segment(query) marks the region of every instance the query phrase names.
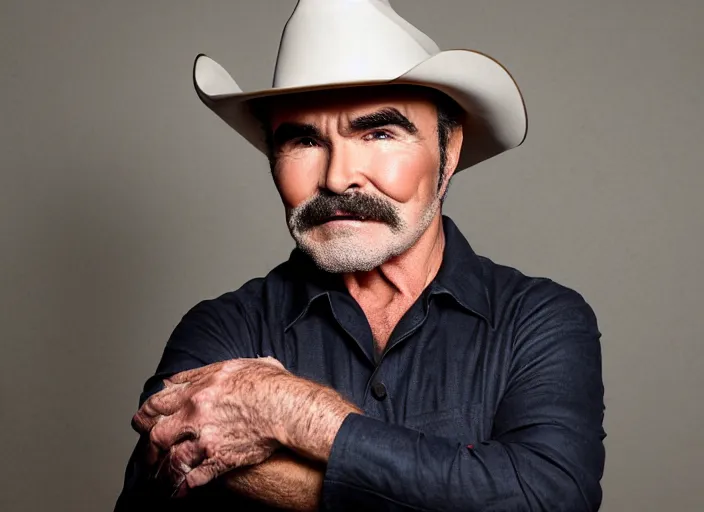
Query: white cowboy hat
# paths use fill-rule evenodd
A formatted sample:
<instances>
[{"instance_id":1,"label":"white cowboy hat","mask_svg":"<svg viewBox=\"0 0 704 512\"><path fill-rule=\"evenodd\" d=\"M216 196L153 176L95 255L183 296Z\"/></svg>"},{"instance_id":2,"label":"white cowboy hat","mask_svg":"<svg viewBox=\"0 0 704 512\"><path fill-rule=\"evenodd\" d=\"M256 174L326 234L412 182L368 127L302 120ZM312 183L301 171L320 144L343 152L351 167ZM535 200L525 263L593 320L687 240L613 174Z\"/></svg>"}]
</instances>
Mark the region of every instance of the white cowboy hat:
<instances>
[{"instance_id":1,"label":"white cowboy hat","mask_svg":"<svg viewBox=\"0 0 704 512\"><path fill-rule=\"evenodd\" d=\"M266 141L260 122L251 109L249 100L270 96L341 87L404 84L420 85L440 90L455 100L468 114L464 123L465 136L457 171L464 169L521 144L527 133L527 115L520 90L508 71L497 61L479 52L464 49L443 51L427 36L397 14L387 0L299 0L283 31L276 63L272 88L244 93L223 67L202 53L196 58L193 71L194 85L199 96L206 105L259 150L266 153Z\"/></svg>"}]
</instances>

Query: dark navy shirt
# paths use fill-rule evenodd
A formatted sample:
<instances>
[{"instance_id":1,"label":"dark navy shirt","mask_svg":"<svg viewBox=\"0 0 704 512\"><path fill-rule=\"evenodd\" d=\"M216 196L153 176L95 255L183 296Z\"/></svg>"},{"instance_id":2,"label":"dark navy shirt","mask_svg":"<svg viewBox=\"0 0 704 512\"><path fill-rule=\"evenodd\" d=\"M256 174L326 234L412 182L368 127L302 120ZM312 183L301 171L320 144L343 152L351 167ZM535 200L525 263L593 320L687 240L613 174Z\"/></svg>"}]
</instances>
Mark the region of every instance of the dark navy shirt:
<instances>
[{"instance_id":1,"label":"dark navy shirt","mask_svg":"<svg viewBox=\"0 0 704 512\"><path fill-rule=\"evenodd\" d=\"M161 380L177 372L231 358L273 356L293 373L334 388L365 412L347 416L334 442L325 473L321 510L565 511L595 511L602 499L600 483L604 466L603 393L599 331L593 311L577 292L544 278L532 278L475 254L454 223L444 216L446 247L439 273L395 327L383 353L376 354L372 332L363 311L344 286L340 276L319 271L307 256L295 249L289 259L264 278L252 280L238 290L199 304L186 314L169 339L155 375L146 382L141 402L161 388ZM161 501L161 510L255 510L257 505L211 483L184 500ZM133 510L148 499L150 485L136 451L129 463L117 510Z\"/></svg>"}]
</instances>

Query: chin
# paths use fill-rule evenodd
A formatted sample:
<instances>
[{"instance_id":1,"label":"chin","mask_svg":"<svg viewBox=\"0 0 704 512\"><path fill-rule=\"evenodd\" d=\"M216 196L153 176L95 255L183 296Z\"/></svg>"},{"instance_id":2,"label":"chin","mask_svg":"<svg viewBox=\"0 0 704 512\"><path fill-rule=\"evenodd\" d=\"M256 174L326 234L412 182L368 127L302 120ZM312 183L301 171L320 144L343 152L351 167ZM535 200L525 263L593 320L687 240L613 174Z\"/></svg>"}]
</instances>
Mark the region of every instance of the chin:
<instances>
[{"instance_id":1,"label":"chin","mask_svg":"<svg viewBox=\"0 0 704 512\"><path fill-rule=\"evenodd\" d=\"M346 274L360 272L370 272L385 262L382 260L377 261L345 258L335 258L315 256L311 255L317 266L320 269L327 272L337 274Z\"/></svg>"},{"instance_id":2,"label":"chin","mask_svg":"<svg viewBox=\"0 0 704 512\"><path fill-rule=\"evenodd\" d=\"M398 238L386 237L383 243L374 242L356 237L345 237L321 242L308 239L297 240L298 246L302 251L309 255L320 269L333 273L369 272L382 265L390 259L399 255L406 251L413 244Z\"/></svg>"}]
</instances>

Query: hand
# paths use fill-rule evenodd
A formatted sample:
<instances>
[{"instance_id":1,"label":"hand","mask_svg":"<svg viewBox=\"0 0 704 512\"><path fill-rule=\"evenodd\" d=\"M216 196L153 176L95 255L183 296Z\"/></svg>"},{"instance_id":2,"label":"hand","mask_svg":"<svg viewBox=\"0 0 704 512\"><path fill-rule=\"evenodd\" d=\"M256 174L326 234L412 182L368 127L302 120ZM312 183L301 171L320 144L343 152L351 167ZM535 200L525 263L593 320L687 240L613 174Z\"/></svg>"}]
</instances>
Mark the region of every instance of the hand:
<instances>
[{"instance_id":1,"label":"hand","mask_svg":"<svg viewBox=\"0 0 704 512\"><path fill-rule=\"evenodd\" d=\"M267 459L279 445L273 429L272 407L267 406L272 396L271 387L276 378L289 374L278 361L272 358L231 360L180 373L165 381L166 388L148 399L133 418L134 428L144 434L148 433L152 447L150 462L156 463L159 450L163 456L160 469L166 465L166 471L162 471L183 494L186 489L202 485L232 469L259 463Z\"/></svg>"}]
</instances>

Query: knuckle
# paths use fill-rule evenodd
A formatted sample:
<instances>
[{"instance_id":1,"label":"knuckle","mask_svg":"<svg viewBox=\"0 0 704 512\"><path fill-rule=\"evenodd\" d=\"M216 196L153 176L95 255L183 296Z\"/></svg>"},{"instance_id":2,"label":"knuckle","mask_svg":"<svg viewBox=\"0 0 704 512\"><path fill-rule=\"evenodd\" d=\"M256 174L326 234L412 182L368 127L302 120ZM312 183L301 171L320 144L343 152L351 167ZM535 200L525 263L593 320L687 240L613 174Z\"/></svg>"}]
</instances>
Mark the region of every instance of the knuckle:
<instances>
[{"instance_id":1,"label":"knuckle","mask_svg":"<svg viewBox=\"0 0 704 512\"><path fill-rule=\"evenodd\" d=\"M195 420L200 422L207 421L211 416L213 407L211 402L206 401L204 402L200 402L194 403L193 407L192 416Z\"/></svg>"},{"instance_id":2,"label":"knuckle","mask_svg":"<svg viewBox=\"0 0 704 512\"><path fill-rule=\"evenodd\" d=\"M220 448L219 443L212 436L208 436L204 439L201 438L200 443L205 460L216 460L220 459L222 454Z\"/></svg>"},{"instance_id":3,"label":"knuckle","mask_svg":"<svg viewBox=\"0 0 704 512\"><path fill-rule=\"evenodd\" d=\"M143 404L140 408L137 414L141 416L141 417L148 416L154 416L155 414L154 410L152 406L151 398L146 401Z\"/></svg>"},{"instance_id":4,"label":"knuckle","mask_svg":"<svg viewBox=\"0 0 704 512\"><path fill-rule=\"evenodd\" d=\"M204 445L204 450L205 458L208 460L214 460L218 459L219 454L219 450L217 450L213 443L208 443Z\"/></svg>"},{"instance_id":5,"label":"knuckle","mask_svg":"<svg viewBox=\"0 0 704 512\"><path fill-rule=\"evenodd\" d=\"M150 431L149 436L150 442L159 449L164 450L169 447L166 446L166 441L161 431L157 426Z\"/></svg>"},{"instance_id":6,"label":"knuckle","mask_svg":"<svg viewBox=\"0 0 704 512\"><path fill-rule=\"evenodd\" d=\"M144 405L145 410L152 414L154 414L158 409L161 399L160 395L157 393L148 398L145 402Z\"/></svg>"},{"instance_id":7,"label":"knuckle","mask_svg":"<svg viewBox=\"0 0 704 512\"><path fill-rule=\"evenodd\" d=\"M183 461L190 465L192 467L194 467L201 462L204 458L200 445L196 442L191 442L189 443L185 443L184 450Z\"/></svg>"},{"instance_id":8,"label":"knuckle","mask_svg":"<svg viewBox=\"0 0 704 512\"><path fill-rule=\"evenodd\" d=\"M216 397L216 390L211 387L206 387L199 390L192 395L191 400L192 404L197 407L203 409L207 409L211 407Z\"/></svg>"},{"instance_id":9,"label":"knuckle","mask_svg":"<svg viewBox=\"0 0 704 512\"><path fill-rule=\"evenodd\" d=\"M223 459L216 459L213 464L212 466L214 475L216 476L225 472L230 468L228 466Z\"/></svg>"},{"instance_id":10,"label":"knuckle","mask_svg":"<svg viewBox=\"0 0 704 512\"><path fill-rule=\"evenodd\" d=\"M173 462L177 467L183 465L187 465L190 460L189 454L187 449L182 445L177 445L170 448L170 457Z\"/></svg>"},{"instance_id":11,"label":"knuckle","mask_svg":"<svg viewBox=\"0 0 704 512\"><path fill-rule=\"evenodd\" d=\"M210 379L211 385L219 385L225 382L230 376L231 372L227 370L223 370L214 373Z\"/></svg>"},{"instance_id":12,"label":"knuckle","mask_svg":"<svg viewBox=\"0 0 704 512\"><path fill-rule=\"evenodd\" d=\"M149 440L151 444L159 448L161 448L161 440L158 434L155 429L151 429L153 430L149 433Z\"/></svg>"},{"instance_id":13,"label":"knuckle","mask_svg":"<svg viewBox=\"0 0 704 512\"><path fill-rule=\"evenodd\" d=\"M141 414L137 413L133 417L131 421L132 427L135 430L139 432L144 432L148 429L147 428L143 419L142 418Z\"/></svg>"}]
</instances>

